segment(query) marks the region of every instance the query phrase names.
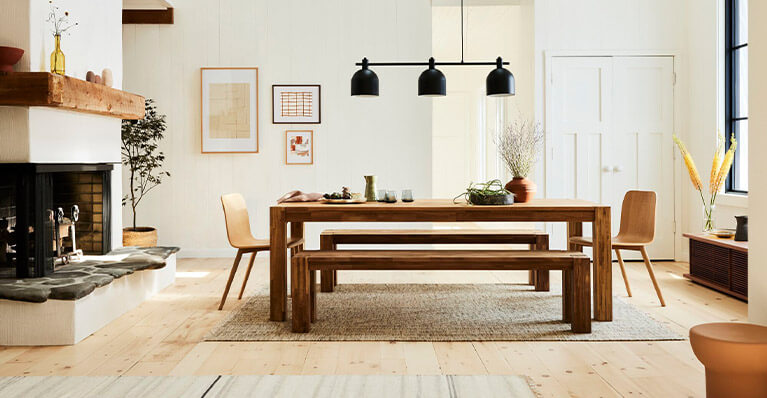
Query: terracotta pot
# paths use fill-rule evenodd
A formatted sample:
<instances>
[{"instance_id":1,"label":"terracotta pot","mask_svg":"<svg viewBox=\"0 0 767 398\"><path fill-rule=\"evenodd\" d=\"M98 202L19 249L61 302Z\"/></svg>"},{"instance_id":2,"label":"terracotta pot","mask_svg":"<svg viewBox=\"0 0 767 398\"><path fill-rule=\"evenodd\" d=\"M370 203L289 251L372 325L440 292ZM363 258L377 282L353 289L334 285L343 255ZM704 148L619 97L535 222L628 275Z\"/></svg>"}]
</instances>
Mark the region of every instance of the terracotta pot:
<instances>
[{"instance_id":1,"label":"terracotta pot","mask_svg":"<svg viewBox=\"0 0 767 398\"><path fill-rule=\"evenodd\" d=\"M5 72L10 73L14 72L13 67L22 57L24 53L24 50L18 48L12 47L8 47L0 46L0 72Z\"/></svg>"},{"instance_id":2,"label":"terracotta pot","mask_svg":"<svg viewBox=\"0 0 767 398\"><path fill-rule=\"evenodd\" d=\"M537 185L528 179L523 177L515 177L505 185L505 189L506 189L514 194L514 202L519 203L524 203L528 202L532 200L537 189Z\"/></svg>"},{"instance_id":3,"label":"terracotta pot","mask_svg":"<svg viewBox=\"0 0 767 398\"><path fill-rule=\"evenodd\" d=\"M123 238L122 242L124 246L153 247L157 245L157 230L152 227L138 227L134 228L123 228Z\"/></svg>"}]
</instances>

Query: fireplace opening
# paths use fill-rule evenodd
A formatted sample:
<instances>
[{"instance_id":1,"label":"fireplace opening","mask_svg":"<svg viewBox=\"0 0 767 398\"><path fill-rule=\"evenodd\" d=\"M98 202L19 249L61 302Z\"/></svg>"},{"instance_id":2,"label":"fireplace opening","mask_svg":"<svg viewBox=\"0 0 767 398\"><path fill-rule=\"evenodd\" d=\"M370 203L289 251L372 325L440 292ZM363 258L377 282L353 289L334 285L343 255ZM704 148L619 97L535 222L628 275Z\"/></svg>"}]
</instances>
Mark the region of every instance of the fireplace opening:
<instances>
[{"instance_id":1,"label":"fireplace opening","mask_svg":"<svg viewBox=\"0 0 767 398\"><path fill-rule=\"evenodd\" d=\"M111 250L110 221L110 210L111 164L1 164L0 169L0 279L46 276L78 254L100 255Z\"/></svg>"}]
</instances>

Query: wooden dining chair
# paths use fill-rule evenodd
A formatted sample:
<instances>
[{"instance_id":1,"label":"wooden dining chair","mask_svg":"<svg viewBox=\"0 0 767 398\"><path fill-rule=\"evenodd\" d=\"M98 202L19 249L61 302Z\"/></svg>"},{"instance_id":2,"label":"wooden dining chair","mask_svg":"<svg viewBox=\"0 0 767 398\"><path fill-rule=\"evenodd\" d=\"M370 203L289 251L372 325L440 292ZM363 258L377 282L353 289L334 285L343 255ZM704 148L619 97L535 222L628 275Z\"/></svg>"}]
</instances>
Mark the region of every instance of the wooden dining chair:
<instances>
[{"instance_id":1,"label":"wooden dining chair","mask_svg":"<svg viewBox=\"0 0 767 398\"><path fill-rule=\"evenodd\" d=\"M221 310L224 305L236 272L243 254L251 253L250 259L238 299L242 298L256 255L260 251L266 251L270 250L270 244L269 240L254 238L251 232L249 217L246 204L243 196L237 193L232 193L221 196L226 226L227 234L230 245L238 250L218 309ZM290 238L288 241L288 247L293 253L301 249L304 240L300 238Z\"/></svg>"},{"instance_id":2,"label":"wooden dining chair","mask_svg":"<svg viewBox=\"0 0 767 398\"><path fill-rule=\"evenodd\" d=\"M664 299L654 273L652 265L645 247L654 241L656 212L656 193L651 191L627 191L622 204L619 233L611 239L612 248L616 254L629 298L632 295L623 260L619 250L629 250L640 251L658 297L662 306L666 306ZM590 237L577 236L569 239L570 244L577 245L579 250L581 246L592 246L592 241Z\"/></svg>"}]
</instances>

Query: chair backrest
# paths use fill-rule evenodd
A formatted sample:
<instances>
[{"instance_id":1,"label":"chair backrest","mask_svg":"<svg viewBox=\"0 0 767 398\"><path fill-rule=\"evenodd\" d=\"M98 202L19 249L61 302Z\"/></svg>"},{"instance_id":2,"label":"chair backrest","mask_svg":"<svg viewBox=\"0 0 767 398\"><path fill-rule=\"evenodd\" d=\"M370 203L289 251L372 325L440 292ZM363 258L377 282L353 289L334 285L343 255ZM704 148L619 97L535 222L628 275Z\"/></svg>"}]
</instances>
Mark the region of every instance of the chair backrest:
<instances>
[{"instance_id":1,"label":"chair backrest","mask_svg":"<svg viewBox=\"0 0 767 398\"><path fill-rule=\"evenodd\" d=\"M246 242L253 239L250 227L249 217L246 204L242 195L238 193L232 193L221 196L226 225L228 239L230 244L234 247L240 247L246 245Z\"/></svg>"},{"instance_id":2,"label":"chair backrest","mask_svg":"<svg viewBox=\"0 0 767 398\"><path fill-rule=\"evenodd\" d=\"M655 233L656 211L656 193L652 191L628 191L625 195L623 200L620 223L620 228L618 236L622 241L648 244L653 242Z\"/></svg>"}]
</instances>

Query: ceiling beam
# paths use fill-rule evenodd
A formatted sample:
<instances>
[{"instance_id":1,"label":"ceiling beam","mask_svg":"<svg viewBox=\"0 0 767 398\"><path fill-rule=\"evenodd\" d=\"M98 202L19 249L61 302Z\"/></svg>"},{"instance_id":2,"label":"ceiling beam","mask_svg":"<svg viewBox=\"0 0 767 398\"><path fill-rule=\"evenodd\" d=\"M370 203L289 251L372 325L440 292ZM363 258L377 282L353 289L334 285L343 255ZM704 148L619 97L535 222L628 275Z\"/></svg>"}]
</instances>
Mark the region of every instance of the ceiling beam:
<instances>
[{"instance_id":1,"label":"ceiling beam","mask_svg":"<svg viewBox=\"0 0 767 398\"><path fill-rule=\"evenodd\" d=\"M168 8L166 9L124 9L122 13L122 24L174 24L174 8Z\"/></svg>"}]
</instances>

